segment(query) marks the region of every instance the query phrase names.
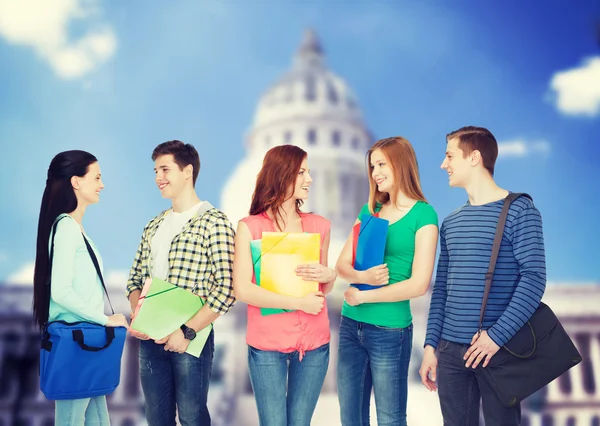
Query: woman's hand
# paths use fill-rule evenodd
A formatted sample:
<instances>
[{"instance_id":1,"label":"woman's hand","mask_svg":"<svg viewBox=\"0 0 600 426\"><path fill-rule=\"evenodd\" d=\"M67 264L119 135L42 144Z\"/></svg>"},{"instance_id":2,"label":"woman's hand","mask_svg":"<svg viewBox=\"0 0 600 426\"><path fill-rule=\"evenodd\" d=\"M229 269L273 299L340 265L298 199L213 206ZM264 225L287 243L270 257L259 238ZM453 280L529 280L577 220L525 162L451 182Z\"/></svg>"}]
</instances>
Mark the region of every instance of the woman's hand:
<instances>
[{"instance_id":1,"label":"woman's hand","mask_svg":"<svg viewBox=\"0 0 600 426\"><path fill-rule=\"evenodd\" d=\"M375 266L368 269L360 272L361 282L359 283L367 284L375 286L380 286L389 284L389 270L386 263L381 265Z\"/></svg>"},{"instance_id":2,"label":"woman's hand","mask_svg":"<svg viewBox=\"0 0 600 426\"><path fill-rule=\"evenodd\" d=\"M313 264L306 264L298 265L295 270L296 275L300 277L305 281L315 281L319 283L328 283L334 281L337 277L335 271L319 263Z\"/></svg>"},{"instance_id":3,"label":"woman's hand","mask_svg":"<svg viewBox=\"0 0 600 426\"><path fill-rule=\"evenodd\" d=\"M106 326L111 327L124 327L129 330L129 325L126 318L123 314L115 314L110 316L109 316L107 321Z\"/></svg>"},{"instance_id":4,"label":"woman's hand","mask_svg":"<svg viewBox=\"0 0 600 426\"><path fill-rule=\"evenodd\" d=\"M344 298L347 303L351 306L357 306L361 304L360 297L360 296L362 292L357 288L352 286L348 288L344 294Z\"/></svg>"},{"instance_id":5,"label":"woman's hand","mask_svg":"<svg viewBox=\"0 0 600 426\"><path fill-rule=\"evenodd\" d=\"M322 292L312 292L301 298L299 298L299 310L311 315L316 315L320 313L324 306L325 302L325 298Z\"/></svg>"}]
</instances>

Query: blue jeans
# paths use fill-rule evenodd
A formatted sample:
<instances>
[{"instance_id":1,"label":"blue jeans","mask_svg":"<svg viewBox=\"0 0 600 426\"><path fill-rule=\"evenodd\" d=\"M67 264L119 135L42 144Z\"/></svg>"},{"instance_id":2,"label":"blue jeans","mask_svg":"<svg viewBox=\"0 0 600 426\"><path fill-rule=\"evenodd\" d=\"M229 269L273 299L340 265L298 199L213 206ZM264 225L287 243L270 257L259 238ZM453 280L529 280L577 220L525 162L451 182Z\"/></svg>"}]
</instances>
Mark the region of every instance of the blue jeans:
<instances>
[{"instance_id":1,"label":"blue jeans","mask_svg":"<svg viewBox=\"0 0 600 426\"><path fill-rule=\"evenodd\" d=\"M176 409L181 426L210 426L211 421L207 405L207 400L214 350L214 332L210 333L199 359L186 353L180 354L164 350L164 345L160 345L151 340L140 342L140 368L141 384L145 399L146 415L148 426L175 426Z\"/></svg>"},{"instance_id":2,"label":"blue jeans","mask_svg":"<svg viewBox=\"0 0 600 426\"><path fill-rule=\"evenodd\" d=\"M273 351L262 351L250 346L248 348L248 361L250 378L256 401L260 426L309 426L317 403L327 370L329 361L329 343L314 350L307 351L300 362L299 357L299 352L285 353Z\"/></svg>"},{"instance_id":3,"label":"blue jeans","mask_svg":"<svg viewBox=\"0 0 600 426\"><path fill-rule=\"evenodd\" d=\"M374 389L378 426L406 426L408 371L412 347L413 328L411 324L405 328L390 328L355 321L347 317L342 317L340 328L337 373L337 384L342 426L368 426L370 422L369 415L371 390Z\"/></svg>"},{"instance_id":4,"label":"blue jeans","mask_svg":"<svg viewBox=\"0 0 600 426\"><path fill-rule=\"evenodd\" d=\"M482 401L485 424L489 426L516 426L520 424L521 414L520 404L512 408L503 407L483 376L481 364L474 369L465 367L466 362L463 358L470 345L451 342L443 340L439 343L438 366L438 391L444 424L448 426L479 426L479 415L480 399Z\"/></svg>"},{"instance_id":5,"label":"blue jeans","mask_svg":"<svg viewBox=\"0 0 600 426\"><path fill-rule=\"evenodd\" d=\"M105 396L97 396L99 397L69 400L57 400L55 404L55 425L66 426L110 426L107 404Z\"/></svg>"}]
</instances>

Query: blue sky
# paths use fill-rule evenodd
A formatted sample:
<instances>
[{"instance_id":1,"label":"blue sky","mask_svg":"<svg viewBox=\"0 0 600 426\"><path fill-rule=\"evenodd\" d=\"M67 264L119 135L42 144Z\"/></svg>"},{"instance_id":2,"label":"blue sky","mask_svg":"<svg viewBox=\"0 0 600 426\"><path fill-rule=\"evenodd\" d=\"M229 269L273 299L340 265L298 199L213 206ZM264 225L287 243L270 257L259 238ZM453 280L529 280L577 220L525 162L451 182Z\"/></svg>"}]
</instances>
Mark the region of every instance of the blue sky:
<instances>
[{"instance_id":1,"label":"blue sky","mask_svg":"<svg viewBox=\"0 0 600 426\"><path fill-rule=\"evenodd\" d=\"M438 168L444 153L446 133L467 124L490 127L506 151L496 166L496 179L505 189L530 192L543 215L549 280L565 282L600 281L600 274L594 264L599 257L597 212L600 207L599 137L600 131L600 48L594 35L594 21L600 19L600 3L589 1L538 2L396 1L214 1L144 2L71 2L79 11L67 4L27 0L12 8L0 0L0 57L0 130L4 163L1 172L0 280L23 277L34 257L37 218L48 163L57 152L73 148L89 150L99 158L106 186L101 202L88 210L84 225L103 253L106 271L115 273L128 270L145 222L168 205L155 188L150 153L157 143L176 138L194 144L201 154L202 168L197 187L200 196L218 206L222 185L244 154L243 142L260 95L288 68L305 29L313 27L321 38L329 67L346 80L356 93L369 127L376 138L398 135L408 137L417 151L425 193L442 218L465 201L464 191L448 188L446 174Z\"/></svg>"}]
</instances>

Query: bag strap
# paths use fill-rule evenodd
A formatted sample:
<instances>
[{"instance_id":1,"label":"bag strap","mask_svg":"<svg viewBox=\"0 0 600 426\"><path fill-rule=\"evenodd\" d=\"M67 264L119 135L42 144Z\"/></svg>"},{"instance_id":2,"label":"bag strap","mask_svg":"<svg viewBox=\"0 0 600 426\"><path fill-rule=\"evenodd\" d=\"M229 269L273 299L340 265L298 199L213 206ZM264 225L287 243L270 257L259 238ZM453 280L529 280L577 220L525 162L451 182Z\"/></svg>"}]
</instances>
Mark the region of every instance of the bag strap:
<instances>
[{"instance_id":1,"label":"bag strap","mask_svg":"<svg viewBox=\"0 0 600 426\"><path fill-rule=\"evenodd\" d=\"M511 203L521 196L523 196L532 200L531 196L525 193L509 193L507 197L505 198L502 210L500 214L495 234L490 261L487 273L485 275L485 287L480 314L478 330L479 335L482 331L483 323L485 311L491 287L496 264L501 244L508 213Z\"/></svg>"},{"instance_id":2,"label":"bag strap","mask_svg":"<svg viewBox=\"0 0 600 426\"><path fill-rule=\"evenodd\" d=\"M97 273L102 285L108 301L111 311L114 316L114 310L111 303L109 295L102 276L97 258L92 248L82 231L82 236L83 238Z\"/></svg>"},{"instance_id":3,"label":"bag strap","mask_svg":"<svg viewBox=\"0 0 600 426\"><path fill-rule=\"evenodd\" d=\"M46 290L47 294L48 306L50 304L51 288L51 279L53 259L54 245L54 241L58 224L65 216L64 216L55 221L53 226L52 233L51 245L50 249L49 270L47 279L46 284ZM114 310L111 302L102 276L97 258L86 237L82 231L82 238L83 238L95 268L104 290L109 303L110 308L114 316Z\"/></svg>"},{"instance_id":4,"label":"bag strap","mask_svg":"<svg viewBox=\"0 0 600 426\"><path fill-rule=\"evenodd\" d=\"M109 347L115 338L115 331L114 327L105 327L106 337L106 342L103 346L99 347L91 346L87 345L84 341L84 335L82 330L78 329L72 330L72 336L74 341L85 351L96 352L100 351Z\"/></svg>"}]
</instances>

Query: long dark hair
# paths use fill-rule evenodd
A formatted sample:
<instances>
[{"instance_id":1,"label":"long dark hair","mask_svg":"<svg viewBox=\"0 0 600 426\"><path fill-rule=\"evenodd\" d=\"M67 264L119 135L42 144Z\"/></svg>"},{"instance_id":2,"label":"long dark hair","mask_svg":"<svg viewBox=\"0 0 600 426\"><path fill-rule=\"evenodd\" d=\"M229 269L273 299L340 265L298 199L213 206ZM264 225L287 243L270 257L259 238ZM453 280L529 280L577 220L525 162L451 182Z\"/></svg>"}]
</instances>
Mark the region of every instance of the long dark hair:
<instances>
[{"instance_id":1,"label":"long dark hair","mask_svg":"<svg viewBox=\"0 0 600 426\"><path fill-rule=\"evenodd\" d=\"M88 171L89 165L98 161L95 156L87 152L79 150L72 150L59 153L52 160L48 169L46 184L42 199L38 224L36 256L34 274L33 316L35 321L41 329L48 320L50 291L46 284L49 279L49 238L52 226L55 220L60 214L73 212L77 207L77 199L70 180L74 176L83 177Z\"/></svg>"},{"instance_id":2,"label":"long dark hair","mask_svg":"<svg viewBox=\"0 0 600 426\"><path fill-rule=\"evenodd\" d=\"M264 158L262 167L258 175L249 213L251 215L256 215L264 213L270 208L274 216L275 222L280 229L285 229L286 219L282 217L281 207L288 198L287 196L290 187L294 187L303 160L307 157L307 153L302 149L293 145L282 145L271 148L266 154ZM303 204L303 200L296 200L296 211L300 214L300 208Z\"/></svg>"}]
</instances>

